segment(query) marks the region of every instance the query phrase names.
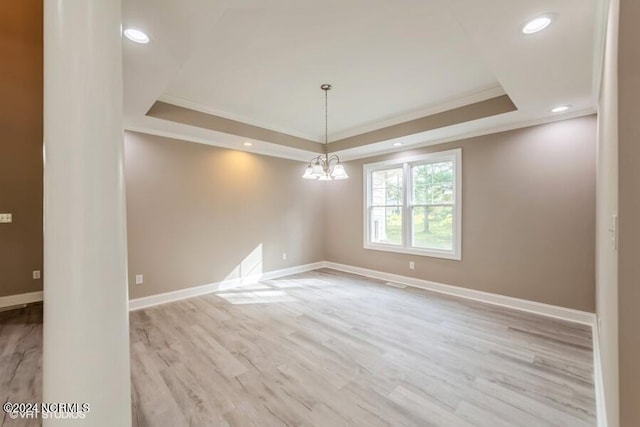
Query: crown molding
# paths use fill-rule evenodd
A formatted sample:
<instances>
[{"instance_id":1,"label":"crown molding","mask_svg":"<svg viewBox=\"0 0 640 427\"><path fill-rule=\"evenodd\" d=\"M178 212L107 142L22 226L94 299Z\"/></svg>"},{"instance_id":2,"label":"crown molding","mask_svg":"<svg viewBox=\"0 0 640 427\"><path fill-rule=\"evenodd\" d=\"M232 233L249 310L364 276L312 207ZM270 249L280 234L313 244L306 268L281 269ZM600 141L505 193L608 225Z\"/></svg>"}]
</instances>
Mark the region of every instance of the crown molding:
<instances>
[{"instance_id":1,"label":"crown molding","mask_svg":"<svg viewBox=\"0 0 640 427\"><path fill-rule=\"evenodd\" d=\"M333 134L331 139L334 140L328 144L337 141L388 127L440 113L506 95L505 91L499 84L486 89L469 93L460 97L455 97L403 114L397 115L368 124L351 128L345 131Z\"/></svg>"},{"instance_id":2,"label":"crown molding","mask_svg":"<svg viewBox=\"0 0 640 427\"><path fill-rule=\"evenodd\" d=\"M224 111L179 97L171 95L163 95L158 98L158 101L170 104L203 113L219 117L270 130L276 132L284 133L295 137L309 140L321 144L323 143L317 139L317 136L309 135L290 128L279 127L275 127L264 122L252 119L245 116Z\"/></svg>"},{"instance_id":3,"label":"crown molding","mask_svg":"<svg viewBox=\"0 0 640 427\"><path fill-rule=\"evenodd\" d=\"M594 108L588 108L559 115L549 116L536 119L516 121L509 123L503 123L468 132L457 133L448 137L433 139L428 139L428 133L433 131L425 132L425 138L420 142L408 144L398 147L392 147L380 150L371 151L370 153L354 154L349 152L361 147L334 152L331 154L338 154L343 161L348 161L366 158L404 151L452 142L498 133L540 125L557 122L590 115L597 114ZM387 144L394 140L381 142Z\"/></svg>"}]
</instances>

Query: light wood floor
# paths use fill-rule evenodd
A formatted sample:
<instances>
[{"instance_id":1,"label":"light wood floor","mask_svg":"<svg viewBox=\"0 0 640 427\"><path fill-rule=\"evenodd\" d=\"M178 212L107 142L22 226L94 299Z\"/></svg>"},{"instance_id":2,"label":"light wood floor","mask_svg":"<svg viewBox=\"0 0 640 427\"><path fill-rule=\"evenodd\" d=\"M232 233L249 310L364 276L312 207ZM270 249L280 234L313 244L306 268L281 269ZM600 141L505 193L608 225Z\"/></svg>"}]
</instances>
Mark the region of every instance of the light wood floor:
<instances>
[{"instance_id":1,"label":"light wood floor","mask_svg":"<svg viewBox=\"0 0 640 427\"><path fill-rule=\"evenodd\" d=\"M133 421L136 426L440 426L448 427L463 426L596 426L591 341L591 333L588 327L410 288L398 289L375 280L328 270L320 270L169 304L131 313L131 350ZM22 310L0 314L0 400L29 401L40 400L41 306L32 306ZM2 420L6 426L24 425L11 420Z\"/></svg>"}]
</instances>

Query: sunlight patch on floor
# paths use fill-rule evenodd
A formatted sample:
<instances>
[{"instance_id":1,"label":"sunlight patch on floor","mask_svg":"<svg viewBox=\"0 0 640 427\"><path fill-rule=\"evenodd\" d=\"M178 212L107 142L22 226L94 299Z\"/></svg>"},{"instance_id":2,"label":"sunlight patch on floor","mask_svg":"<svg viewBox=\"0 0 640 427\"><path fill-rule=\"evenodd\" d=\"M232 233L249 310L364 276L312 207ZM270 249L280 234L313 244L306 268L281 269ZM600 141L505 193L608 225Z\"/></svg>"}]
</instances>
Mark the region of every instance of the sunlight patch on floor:
<instances>
[{"instance_id":1,"label":"sunlight patch on floor","mask_svg":"<svg viewBox=\"0 0 640 427\"><path fill-rule=\"evenodd\" d=\"M222 298L235 305L242 304L259 304L281 302L288 302L297 301L295 298L283 291L273 290L267 290L265 291L241 292L234 292L216 293L215 295Z\"/></svg>"}]
</instances>

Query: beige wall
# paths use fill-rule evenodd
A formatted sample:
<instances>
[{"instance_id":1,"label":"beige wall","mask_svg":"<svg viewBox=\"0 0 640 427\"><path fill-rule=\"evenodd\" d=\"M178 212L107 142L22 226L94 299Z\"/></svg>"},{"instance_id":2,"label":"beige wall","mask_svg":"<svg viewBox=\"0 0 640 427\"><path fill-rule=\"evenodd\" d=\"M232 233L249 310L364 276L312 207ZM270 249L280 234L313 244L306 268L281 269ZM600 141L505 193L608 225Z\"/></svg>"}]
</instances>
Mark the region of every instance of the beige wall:
<instances>
[{"instance_id":1,"label":"beige wall","mask_svg":"<svg viewBox=\"0 0 640 427\"><path fill-rule=\"evenodd\" d=\"M323 183L305 181L300 178L304 168L303 163L148 135L126 132L125 145L130 297L135 298L214 282L247 274L260 261L264 272L323 260ZM144 285L135 285L135 274L144 274ZM287 261L281 256L287 252Z\"/></svg>"},{"instance_id":2,"label":"beige wall","mask_svg":"<svg viewBox=\"0 0 640 427\"><path fill-rule=\"evenodd\" d=\"M13 213L13 224L0 224L0 296L12 295L42 290L42 280L32 280L32 270L42 270L42 201L43 195L42 172L42 138L43 133L42 104L43 79L42 56L42 0L21 0L17 1L4 1L0 3L0 146L0 213Z\"/></svg>"},{"instance_id":3,"label":"beige wall","mask_svg":"<svg viewBox=\"0 0 640 427\"><path fill-rule=\"evenodd\" d=\"M640 45L640 40L638 36L638 24L640 20L640 2L636 0L620 0L619 76L619 214L620 218L619 267L619 333L620 347L619 351L620 375L620 425L624 427L640 426L640 223Z\"/></svg>"},{"instance_id":4,"label":"beige wall","mask_svg":"<svg viewBox=\"0 0 640 427\"><path fill-rule=\"evenodd\" d=\"M596 230L596 311L598 318L600 352L607 419L609 427L619 426L618 369L618 251L612 242L613 234L611 230L614 216L618 214L618 80L617 72L618 48L618 0L611 0L608 16L604 62L603 67L598 116Z\"/></svg>"},{"instance_id":5,"label":"beige wall","mask_svg":"<svg viewBox=\"0 0 640 427\"><path fill-rule=\"evenodd\" d=\"M346 167L352 179L329 184L327 194L326 231L328 237L325 244L326 260L372 269L587 311L594 311L595 183L595 159L596 121L594 115L530 128L474 138L419 150L349 162ZM463 234L462 261L456 261L383 252L363 249L363 164L420 152L440 151L462 146L463 166ZM408 268L409 260L415 261L415 271Z\"/></svg>"}]
</instances>

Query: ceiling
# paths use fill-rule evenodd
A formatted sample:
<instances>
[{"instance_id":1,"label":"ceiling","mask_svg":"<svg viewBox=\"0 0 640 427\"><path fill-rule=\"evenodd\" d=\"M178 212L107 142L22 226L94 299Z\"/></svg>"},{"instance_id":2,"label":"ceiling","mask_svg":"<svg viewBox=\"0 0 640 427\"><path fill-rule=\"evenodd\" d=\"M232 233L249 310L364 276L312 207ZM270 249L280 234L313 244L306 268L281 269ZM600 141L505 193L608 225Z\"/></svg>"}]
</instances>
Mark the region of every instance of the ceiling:
<instances>
[{"instance_id":1,"label":"ceiling","mask_svg":"<svg viewBox=\"0 0 640 427\"><path fill-rule=\"evenodd\" d=\"M319 151L324 140L324 94L319 87L323 82L334 85L329 94L329 150L349 159L588 114L595 112L604 30L604 0L328 0L321 2L309 0L180 0L124 0L122 26L142 29L152 38L148 45L138 45L124 39L125 128L215 145L302 160ZM553 24L541 33L525 35L519 30L529 19L552 12ZM572 105L565 114L553 114L549 110L560 103ZM499 102L500 108L486 108Z\"/></svg>"}]
</instances>

